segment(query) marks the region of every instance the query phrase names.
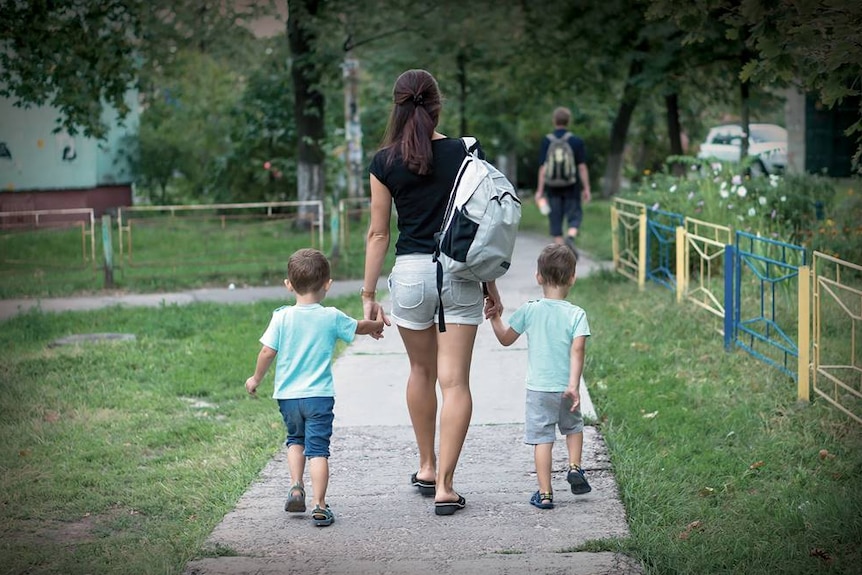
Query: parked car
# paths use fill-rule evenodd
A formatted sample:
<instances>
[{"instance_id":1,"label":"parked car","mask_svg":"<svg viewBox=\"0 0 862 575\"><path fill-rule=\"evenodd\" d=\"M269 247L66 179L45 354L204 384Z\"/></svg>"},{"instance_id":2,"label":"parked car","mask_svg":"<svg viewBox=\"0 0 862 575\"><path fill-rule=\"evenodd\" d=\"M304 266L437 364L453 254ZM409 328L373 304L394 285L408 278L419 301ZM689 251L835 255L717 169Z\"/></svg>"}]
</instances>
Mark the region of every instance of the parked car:
<instances>
[{"instance_id":1,"label":"parked car","mask_svg":"<svg viewBox=\"0 0 862 575\"><path fill-rule=\"evenodd\" d=\"M787 161L787 143L788 139L787 130L780 126L773 124L752 123L748 125L750 130L748 155L753 158L750 168L752 175L779 174L784 171ZM735 162L741 162L741 148L743 132L740 125L732 124L727 124L711 128L705 140L701 145L697 157L703 159L716 159L720 161Z\"/></svg>"}]
</instances>

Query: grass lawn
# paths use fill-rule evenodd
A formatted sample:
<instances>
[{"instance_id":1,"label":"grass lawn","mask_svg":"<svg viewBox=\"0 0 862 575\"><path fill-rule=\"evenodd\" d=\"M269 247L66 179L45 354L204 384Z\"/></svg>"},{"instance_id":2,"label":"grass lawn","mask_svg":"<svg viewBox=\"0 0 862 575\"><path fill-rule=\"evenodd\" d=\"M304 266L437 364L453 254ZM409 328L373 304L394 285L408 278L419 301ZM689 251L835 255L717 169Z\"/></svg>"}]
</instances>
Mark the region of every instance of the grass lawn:
<instances>
[{"instance_id":1,"label":"grass lawn","mask_svg":"<svg viewBox=\"0 0 862 575\"><path fill-rule=\"evenodd\" d=\"M4 323L0 335L0 426L4 439L0 452L2 503L0 507L0 552L3 573L75 574L94 573L179 573L220 519L228 512L278 448L284 431L270 400L248 398L243 387L258 351L257 340L277 302L230 306L208 304L56 314L29 313ZM588 347L586 373L628 516L631 538L590 542L585 550L619 550L642 560L648 573L857 573L862 560L862 428L818 401L804 407L796 403L794 382L742 352L726 354L710 314L673 303L670 292L653 286L640 293L632 282L607 274L579 280L572 297L589 312L593 334ZM50 347L52 340L72 333L134 332L137 341ZM358 316L357 297L328 301Z\"/></svg>"}]
</instances>

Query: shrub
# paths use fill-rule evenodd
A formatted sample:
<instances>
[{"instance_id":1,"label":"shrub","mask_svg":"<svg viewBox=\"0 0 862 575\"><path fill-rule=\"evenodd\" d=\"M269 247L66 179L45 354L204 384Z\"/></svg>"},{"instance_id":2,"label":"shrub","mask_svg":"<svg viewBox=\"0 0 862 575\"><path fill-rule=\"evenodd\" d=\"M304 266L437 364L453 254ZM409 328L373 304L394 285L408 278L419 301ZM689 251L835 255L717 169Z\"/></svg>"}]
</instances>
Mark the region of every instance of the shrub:
<instances>
[{"instance_id":1,"label":"shrub","mask_svg":"<svg viewBox=\"0 0 862 575\"><path fill-rule=\"evenodd\" d=\"M667 170L657 173L646 171L640 183L624 197L646 204L649 209L677 213L684 216L802 246L810 251L819 250L856 263L862 262L862 198L851 188L842 194L836 194L836 181L822 176L806 174L795 174L783 176L753 177L744 174L746 166L720 163L710 163L690 157L671 157L667 163L681 163L687 167L685 176L674 176Z\"/></svg>"}]
</instances>

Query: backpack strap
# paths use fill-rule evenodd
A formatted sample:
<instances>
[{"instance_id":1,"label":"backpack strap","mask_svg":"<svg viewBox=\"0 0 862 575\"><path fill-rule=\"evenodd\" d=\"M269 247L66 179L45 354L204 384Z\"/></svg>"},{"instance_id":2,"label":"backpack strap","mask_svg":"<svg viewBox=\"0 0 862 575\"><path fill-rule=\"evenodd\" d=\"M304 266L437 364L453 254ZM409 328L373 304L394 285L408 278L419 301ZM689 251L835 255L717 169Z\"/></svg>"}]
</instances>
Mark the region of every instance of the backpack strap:
<instances>
[{"instance_id":1,"label":"backpack strap","mask_svg":"<svg viewBox=\"0 0 862 575\"><path fill-rule=\"evenodd\" d=\"M450 193L440 230L435 235L435 251L433 259L437 264L436 280L438 296L438 328L441 333L446 331L445 318L442 299L443 277L443 272L442 263L438 260L442 250L440 246L446 226L451 218L458 186L463 175L463 169L459 169L458 173ZM478 140L474 137L467 136L460 138L466 152L467 156L472 156L477 153L479 146Z\"/></svg>"}]
</instances>

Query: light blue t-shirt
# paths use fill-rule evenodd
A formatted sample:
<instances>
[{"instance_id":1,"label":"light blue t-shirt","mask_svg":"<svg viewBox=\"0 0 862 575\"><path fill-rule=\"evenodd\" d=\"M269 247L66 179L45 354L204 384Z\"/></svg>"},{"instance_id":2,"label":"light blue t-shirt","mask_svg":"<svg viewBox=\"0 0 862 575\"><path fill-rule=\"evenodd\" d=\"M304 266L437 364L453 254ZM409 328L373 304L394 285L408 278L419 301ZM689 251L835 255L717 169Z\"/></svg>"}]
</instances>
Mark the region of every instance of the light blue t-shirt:
<instances>
[{"instance_id":1,"label":"light blue t-shirt","mask_svg":"<svg viewBox=\"0 0 862 575\"><path fill-rule=\"evenodd\" d=\"M568 387L570 372L570 358L571 346L574 339L581 336L591 336L585 310L565 300L543 299L528 301L513 313L509 321L510 327L519 334L526 334L528 338L528 362L526 380L526 389L538 391L563 392Z\"/></svg>"},{"instance_id":2,"label":"light blue t-shirt","mask_svg":"<svg viewBox=\"0 0 862 575\"><path fill-rule=\"evenodd\" d=\"M350 344L355 338L357 321L334 307L325 307L319 304L282 306L274 311L268 327L260 340L262 344L276 351L275 384L273 398L278 399L296 399L312 397L334 397L335 392L331 369L332 357L338 338Z\"/></svg>"}]
</instances>

